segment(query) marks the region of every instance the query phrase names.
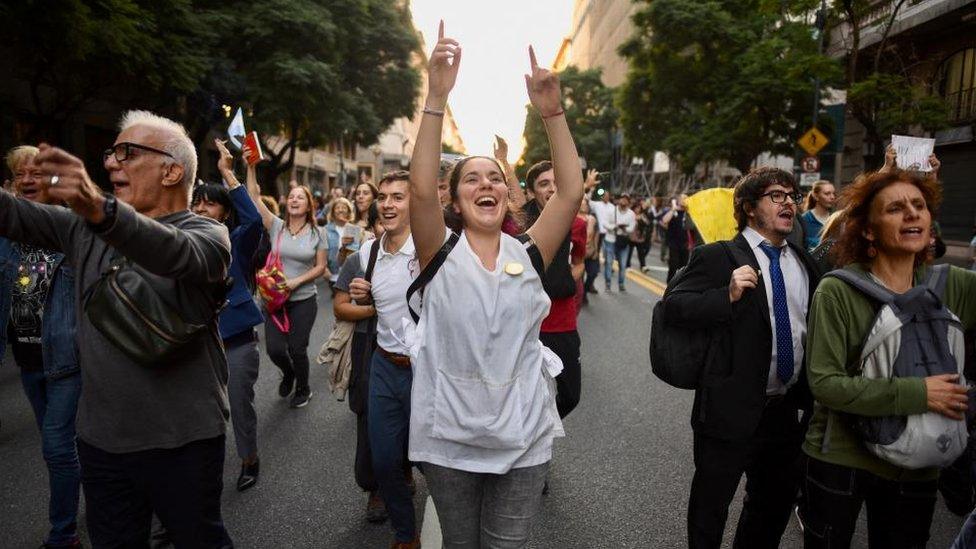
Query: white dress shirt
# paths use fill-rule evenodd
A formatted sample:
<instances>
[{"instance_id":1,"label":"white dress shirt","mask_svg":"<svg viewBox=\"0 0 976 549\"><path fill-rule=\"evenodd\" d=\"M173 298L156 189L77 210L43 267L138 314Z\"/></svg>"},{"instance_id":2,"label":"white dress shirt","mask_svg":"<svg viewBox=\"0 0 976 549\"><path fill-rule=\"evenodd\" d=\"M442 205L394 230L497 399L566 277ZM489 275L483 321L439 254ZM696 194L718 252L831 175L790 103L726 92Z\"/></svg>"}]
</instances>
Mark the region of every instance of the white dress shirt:
<instances>
[{"instance_id":1,"label":"white dress shirt","mask_svg":"<svg viewBox=\"0 0 976 549\"><path fill-rule=\"evenodd\" d=\"M636 216L633 211L629 208L622 210L618 207L613 207L608 217L608 224L605 236L605 241L609 243L615 243L617 236L617 231L618 227L623 226L620 230L624 231L628 235L636 228Z\"/></svg>"},{"instance_id":2,"label":"white dress shirt","mask_svg":"<svg viewBox=\"0 0 976 549\"><path fill-rule=\"evenodd\" d=\"M769 258L759 245L763 243L772 244L751 227L746 227L742 232L758 262L761 272L760 279L764 285L770 320L772 347L766 395L783 395L799 378L803 362L807 327L806 320L809 298L809 280L807 271L798 255L784 241L782 245L783 250L780 259L780 265L786 291L793 345L794 369L792 378L788 384L784 385L777 375L776 321L773 303L773 292Z\"/></svg>"},{"instance_id":3,"label":"white dress shirt","mask_svg":"<svg viewBox=\"0 0 976 549\"><path fill-rule=\"evenodd\" d=\"M384 250L387 238L385 234L381 239L376 262L371 280L371 292L377 315L377 344L386 351L397 354L408 355L410 350L403 341L403 319L410 319L406 298L406 292L415 277L419 274L415 257L415 246L410 235L399 249L391 253ZM367 268L372 239L362 245L359 251L361 265L364 271Z\"/></svg>"},{"instance_id":4,"label":"white dress shirt","mask_svg":"<svg viewBox=\"0 0 976 549\"><path fill-rule=\"evenodd\" d=\"M601 235L607 235L608 229L612 229L613 223L613 214L616 208L614 204L607 202L590 200L590 207L591 211L597 219L597 227Z\"/></svg>"}]
</instances>

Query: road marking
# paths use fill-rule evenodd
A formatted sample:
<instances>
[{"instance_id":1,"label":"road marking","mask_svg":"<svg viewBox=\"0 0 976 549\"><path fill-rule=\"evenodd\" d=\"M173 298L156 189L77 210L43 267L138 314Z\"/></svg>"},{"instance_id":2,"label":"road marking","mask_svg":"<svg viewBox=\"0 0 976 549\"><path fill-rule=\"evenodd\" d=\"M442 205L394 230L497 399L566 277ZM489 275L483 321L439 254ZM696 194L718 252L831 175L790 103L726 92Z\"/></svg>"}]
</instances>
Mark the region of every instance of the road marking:
<instances>
[{"instance_id":1,"label":"road marking","mask_svg":"<svg viewBox=\"0 0 976 549\"><path fill-rule=\"evenodd\" d=\"M632 268L628 268L626 274L627 278L631 280L646 289L659 296L662 296L666 288L666 285L657 280L642 273Z\"/></svg>"},{"instance_id":2,"label":"road marking","mask_svg":"<svg viewBox=\"0 0 976 549\"><path fill-rule=\"evenodd\" d=\"M425 549L441 549L442 545L442 535L435 507L433 503L432 499L429 495L426 500L421 536L421 546Z\"/></svg>"}]
</instances>

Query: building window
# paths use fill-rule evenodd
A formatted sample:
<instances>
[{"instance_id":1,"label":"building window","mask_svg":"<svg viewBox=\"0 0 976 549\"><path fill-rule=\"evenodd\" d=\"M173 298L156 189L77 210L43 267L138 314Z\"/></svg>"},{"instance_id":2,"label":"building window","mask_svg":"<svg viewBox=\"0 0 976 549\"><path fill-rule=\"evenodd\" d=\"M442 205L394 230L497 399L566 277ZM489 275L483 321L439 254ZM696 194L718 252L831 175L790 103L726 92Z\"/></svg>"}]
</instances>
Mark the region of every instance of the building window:
<instances>
[{"instance_id":1,"label":"building window","mask_svg":"<svg viewBox=\"0 0 976 549\"><path fill-rule=\"evenodd\" d=\"M969 48L955 53L943 62L938 72L939 93L945 99L948 110L949 122L956 123L976 118L976 48Z\"/></svg>"}]
</instances>

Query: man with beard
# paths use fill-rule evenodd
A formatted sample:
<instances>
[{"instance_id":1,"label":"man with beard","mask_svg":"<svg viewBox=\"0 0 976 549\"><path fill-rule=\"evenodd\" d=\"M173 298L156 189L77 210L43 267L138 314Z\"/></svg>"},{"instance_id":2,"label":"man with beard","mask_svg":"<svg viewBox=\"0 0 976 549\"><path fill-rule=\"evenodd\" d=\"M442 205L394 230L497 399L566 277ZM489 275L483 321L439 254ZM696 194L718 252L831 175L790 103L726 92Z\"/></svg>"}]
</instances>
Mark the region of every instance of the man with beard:
<instances>
[{"instance_id":1,"label":"man with beard","mask_svg":"<svg viewBox=\"0 0 976 549\"><path fill-rule=\"evenodd\" d=\"M734 191L734 211L740 233L730 242L719 242L696 248L686 269L676 276L663 304L666 322L693 330L707 330L716 334L710 343L719 347L708 356L696 395L692 416L695 467L688 512L689 547L696 548L720 548L730 503L744 472L747 478L745 499L735 535L734 548L778 548L798 491L798 476L795 468L806 423L798 419L798 410L809 410L812 402L803 369L807 310L820 274L806 251L787 240L795 224L800 196L791 173L767 167L754 170L739 181Z\"/></svg>"}]
</instances>

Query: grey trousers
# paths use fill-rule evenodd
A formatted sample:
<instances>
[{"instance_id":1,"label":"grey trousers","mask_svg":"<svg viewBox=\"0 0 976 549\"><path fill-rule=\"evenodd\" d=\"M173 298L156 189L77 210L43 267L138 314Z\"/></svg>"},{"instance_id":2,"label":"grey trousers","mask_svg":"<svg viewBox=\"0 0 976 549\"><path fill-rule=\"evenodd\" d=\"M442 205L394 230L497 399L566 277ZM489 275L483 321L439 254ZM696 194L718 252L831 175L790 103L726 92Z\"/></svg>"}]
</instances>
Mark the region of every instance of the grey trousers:
<instances>
[{"instance_id":1,"label":"grey trousers","mask_svg":"<svg viewBox=\"0 0 976 549\"><path fill-rule=\"evenodd\" d=\"M249 330L224 340L229 372L228 383L228 395L237 452L241 459L257 455L257 420L254 402L254 386L258 377L260 357L255 329Z\"/></svg>"},{"instance_id":2,"label":"grey trousers","mask_svg":"<svg viewBox=\"0 0 976 549\"><path fill-rule=\"evenodd\" d=\"M448 549L462 548L503 549L523 548L528 542L533 519L541 508L543 487L547 477L549 462L535 466L512 469L506 474L473 473L426 463L422 463L422 470L437 511L443 537L443 548Z\"/></svg>"}]
</instances>

